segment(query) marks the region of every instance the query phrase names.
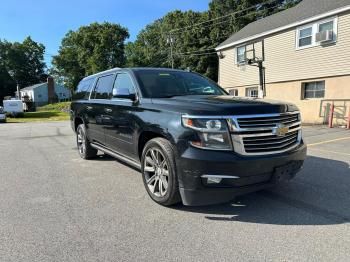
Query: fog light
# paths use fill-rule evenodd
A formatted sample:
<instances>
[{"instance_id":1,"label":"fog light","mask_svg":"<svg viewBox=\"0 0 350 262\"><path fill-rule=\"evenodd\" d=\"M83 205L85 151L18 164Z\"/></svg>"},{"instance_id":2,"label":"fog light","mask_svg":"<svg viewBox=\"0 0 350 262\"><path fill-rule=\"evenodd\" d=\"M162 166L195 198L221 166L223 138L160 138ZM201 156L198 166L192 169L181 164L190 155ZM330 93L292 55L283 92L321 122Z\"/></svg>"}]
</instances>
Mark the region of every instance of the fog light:
<instances>
[{"instance_id":1,"label":"fog light","mask_svg":"<svg viewBox=\"0 0 350 262\"><path fill-rule=\"evenodd\" d=\"M207 179L207 183L210 184L217 184L221 182L222 180L222 178L208 177Z\"/></svg>"}]
</instances>

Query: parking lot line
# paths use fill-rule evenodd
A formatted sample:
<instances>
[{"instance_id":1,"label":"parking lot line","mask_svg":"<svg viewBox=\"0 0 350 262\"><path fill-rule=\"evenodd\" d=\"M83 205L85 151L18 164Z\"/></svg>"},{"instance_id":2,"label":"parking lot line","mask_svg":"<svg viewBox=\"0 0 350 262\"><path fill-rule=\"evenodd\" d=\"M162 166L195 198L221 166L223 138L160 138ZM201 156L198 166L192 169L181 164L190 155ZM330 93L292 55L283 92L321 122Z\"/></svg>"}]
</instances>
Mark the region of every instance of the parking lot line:
<instances>
[{"instance_id":1,"label":"parking lot line","mask_svg":"<svg viewBox=\"0 0 350 262\"><path fill-rule=\"evenodd\" d=\"M311 150L312 150L328 153L338 154L341 155L350 156L350 154L346 153L345 153L334 151L327 150L315 148L311 148Z\"/></svg>"},{"instance_id":2,"label":"parking lot line","mask_svg":"<svg viewBox=\"0 0 350 262\"><path fill-rule=\"evenodd\" d=\"M308 147L310 147L323 144L335 142L344 140L348 140L350 139L350 135L349 137L338 138L336 139L328 140L315 143L309 144L308 143Z\"/></svg>"}]
</instances>

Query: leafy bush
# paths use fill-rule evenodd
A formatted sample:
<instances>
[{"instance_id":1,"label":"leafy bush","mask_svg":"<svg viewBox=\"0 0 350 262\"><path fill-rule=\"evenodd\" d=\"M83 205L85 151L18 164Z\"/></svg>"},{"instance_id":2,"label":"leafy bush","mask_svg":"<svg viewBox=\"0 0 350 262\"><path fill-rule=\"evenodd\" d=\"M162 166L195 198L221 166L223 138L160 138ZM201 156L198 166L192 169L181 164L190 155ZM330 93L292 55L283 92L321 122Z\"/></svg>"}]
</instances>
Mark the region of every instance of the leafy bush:
<instances>
[{"instance_id":1,"label":"leafy bush","mask_svg":"<svg viewBox=\"0 0 350 262\"><path fill-rule=\"evenodd\" d=\"M70 106L71 102L62 102L58 103L50 104L40 107L37 108L37 111L54 111L69 112L70 108Z\"/></svg>"}]
</instances>

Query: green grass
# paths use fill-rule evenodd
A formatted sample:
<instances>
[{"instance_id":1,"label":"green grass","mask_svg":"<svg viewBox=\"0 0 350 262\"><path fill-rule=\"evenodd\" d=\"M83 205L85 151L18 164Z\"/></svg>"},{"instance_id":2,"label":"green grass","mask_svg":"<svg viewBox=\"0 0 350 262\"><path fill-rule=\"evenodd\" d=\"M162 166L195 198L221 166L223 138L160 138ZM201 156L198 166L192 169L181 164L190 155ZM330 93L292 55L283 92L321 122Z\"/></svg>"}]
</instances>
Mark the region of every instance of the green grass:
<instances>
[{"instance_id":1,"label":"green grass","mask_svg":"<svg viewBox=\"0 0 350 262\"><path fill-rule=\"evenodd\" d=\"M69 110L71 102L61 102L59 103L50 104L40 107L38 107L36 111L60 111L69 112Z\"/></svg>"},{"instance_id":2,"label":"green grass","mask_svg":"<svg viewBox=\"0 0 350 262\"><path fill-rule=\"evenodd\" d=\"M70 119L68 113L55 110L51 110L53 111L48 111L30 112L26 112L23 117L13 118L8 117L6 122L13 123L17 123L36 122L57 121L65 121Z\"/></svg>"}]
</instances>

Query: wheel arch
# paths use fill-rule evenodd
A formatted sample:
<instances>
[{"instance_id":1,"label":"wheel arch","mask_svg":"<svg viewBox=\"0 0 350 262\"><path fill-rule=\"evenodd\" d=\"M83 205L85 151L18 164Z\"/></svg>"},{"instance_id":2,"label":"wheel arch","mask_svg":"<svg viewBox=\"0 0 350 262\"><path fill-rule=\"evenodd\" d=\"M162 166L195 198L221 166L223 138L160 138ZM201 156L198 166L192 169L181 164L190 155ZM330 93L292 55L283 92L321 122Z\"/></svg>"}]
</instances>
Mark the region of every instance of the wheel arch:
<instances>
[{"instance_id":1,"label":"wheel arch","mask_svg":"<svg viewBox=\"0 0 350 262\"><path fill-rule=\"evenodd\" d=\"M146 143L152 139L159 137L166 139L172 144L175 145L175 144L174 140L170 134L167 134L159 130L144 130L139 134L137 142L137 151L139 159L141 160L143 149L145 147Z\"/></svg>"},{"instance_id":2,"label":"wheel arch","mask_svg":"<svg viewBox=\"0 0 350 262\"><path fill-rule=\"evenodd\" d=\"M74 120L74 131L76 132L79 125L81 124L85 124L84 121L81 117L75 117Z\"/></svg>"}]
</instances>

